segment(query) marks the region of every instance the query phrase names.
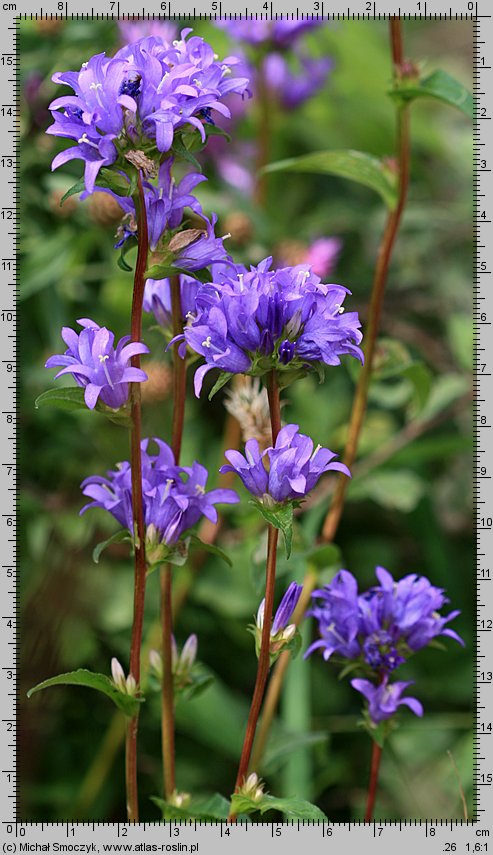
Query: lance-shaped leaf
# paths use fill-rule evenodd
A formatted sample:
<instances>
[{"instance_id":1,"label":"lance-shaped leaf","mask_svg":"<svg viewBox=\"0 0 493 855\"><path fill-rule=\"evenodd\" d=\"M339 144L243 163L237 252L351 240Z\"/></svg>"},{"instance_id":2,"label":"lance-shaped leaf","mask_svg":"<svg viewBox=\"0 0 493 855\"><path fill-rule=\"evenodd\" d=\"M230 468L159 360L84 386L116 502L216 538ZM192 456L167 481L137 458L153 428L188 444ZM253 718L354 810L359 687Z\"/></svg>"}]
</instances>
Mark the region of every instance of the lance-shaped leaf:
<instances>
[{"instance_id":1,"label":"lance-shaped leaf","mask_svg":"<svg viewBox=\"0 0 493 855\"><path fill-rule=\"evenodd\" d=\"M161 811L163 820L190 820L194 819L208 822L226 820L228 816L230 806L228 800L218 793L210 797L200 798L195 798L189 802L186 806L178 807L169 803L158 797L151 796L151 800Z\"/></svg>"},{"instance_id":2,"label":"lance-shaped leaf","mask_svg":"<svg viewBox=\"0 0 493 855\"><path fill-rule=\"evenodd\" d=\"M411 101L418 98L429 97L439 100L446 104L457 108L472 120L474 116L474 104L472 95L465 86L445 71L438 70L422 79L411 80L402 79L390 92L391 96L407 101Z\"/></svg>"},{"instance_id":3,"label":"lance-shaped leaf","mask_svg":"<svg viewBox=\"0 0 493 855\"><path fill-rule=\"evenodd\" d=\"M127 529L122 529L111 536L111 537L100 543L94 548L92 556L94 562L98 565L101 554L104 550L113 543L133 542Z\"/></svg>"},{"instance_id":4,"label":"lance-shaped leaf","mask_svg":"<svg viewBox=\"0 0 493 855\"><path fill-rule=\"evenodd\" d=\"M221 371L218 379L212 388L207 399L211 400L223 386L227 384L234 375L229 372L225 372Z\"/></svg>"},{"instance_id":5,"label":"lance-shaped leaf","mask_svg":"<svg viewBox=\"0 0 493 855\"><path fill-rule=\"evenodd\" d=\"M336 150L330 151L315 152L301 157L287 159L270 164L264 168L263 172L298 172L322 174L327 174L349 179L372 189L379 194L387 206L391 209L395 207L397 200L397 178L395 173L381 160L369 154L353 150Z\"/></svg>"},{"instance_id":6,"label":"lance-shaped leaf","mask_svg":"<svg viewBox=\"0 0 493 855\"><path fill-rule=\"evenodd\" d=\"M316 806L307 801L295 798L277 798L267 794L257 801L241 794L233 794L231 804L232 810L236 816L240 814L250 814L258 811L263 814L271 810L276 810L280 812L289 819L297 819L319 821L327 821L326 815Z\"/></svg>"},{"instance_id":7,"label":"lance-shaped leaf","mask_svg":"<svg viewBox=\"0 0 493 855\"><path fill-rule=\"evenodd\" d=\"M144 702L144 698L127 695L119 691L111 679L105 675L97 673L84 669L80 669L75 671L62 674L56 676L48 679L36 685L27 692L28 698L40 691L53 686L66 685L76 685L94 689L102 693L111 699L116 706L126 715L130 717L134 716L138 711L140 703Z\"/></svg>"},{"instance_id":8,"label":"lance-shaped leaf","mask_svg":"<svg viewBox=\"0 0 493 855\"><path fill-rule=\"evenodd\" d=\"M44 392L35 399L35 408L39 409L47 407L53 407L64 410L70 411L87 409L84 398L84 389L80 387L62 387L54 389L50 389Z\"/></svg>"},{"instance_id":9,"label":"lance-shaped leaf","mask_svg":"<svg viewBox=\"0 0 493 855\"><path fill-rule=\"evenodd\" d=\"M199 551L202 550L218 557L232 568L233 564L228 555L220 548L212 544L204 542L200 538L195 535L191 535L190 540L193 545L198 548Z\"/></svg>"},{"instance_id":10,"label":"lance-shaped leaf","mask_svg":"<svg viewBox=\"0 0 493 855\"><path fill-rule=\"evenodd\" d=\"M61 387L48 390L40 395L35 401L35 408L39 409L48 407L52 407L67 411L84 410L88 410L84 397L84 389L81 387ZM130 427L131 423L129 411L125 406L117 410L109 407L98 399L95 410L106 417L111 421L123 427Z\"/></svg>"},{"instance_id":11,"label":"lance-shaped leaf","mask_svg":"<svg viewBox=\"0 0 493 855\"><path fill-rule=\"evenodd\" d=\"M286 557L289 558L291 553L293 528L293 502L287 502L276 506L273 508L268 508L261 502L252 500L251 504L255 505L261 514L268 523L281 531L285 541Z\"/></svg>"}]
</instances>

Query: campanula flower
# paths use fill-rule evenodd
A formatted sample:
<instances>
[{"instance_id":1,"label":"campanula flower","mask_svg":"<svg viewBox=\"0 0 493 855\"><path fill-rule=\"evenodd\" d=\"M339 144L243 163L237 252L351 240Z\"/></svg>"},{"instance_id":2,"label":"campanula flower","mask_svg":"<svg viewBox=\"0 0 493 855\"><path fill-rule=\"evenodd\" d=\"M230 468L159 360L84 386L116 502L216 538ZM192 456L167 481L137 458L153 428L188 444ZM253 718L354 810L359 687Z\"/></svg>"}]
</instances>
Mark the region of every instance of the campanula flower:
<instances>
[{"instance_id":1,"label":"campanula flower","mask_svg":"<svg viewBox=\"0 0 493 855\"><path fill-rule=\"evenodd\" d=\"M224 453L230 463L221 467L220 472L234 472L238 474L247 490L254 496L267 505L302 500L313 488L324 473L330 471L339 471L350 477L350 472L345 465L333 459L337 456L329 449L319 446L314 450L313 442L309 437L299 433L298 425L290 424L281 429L274 445L261 452L256 439L248 440L245 446L245 456L235 450L230 450Z\"/></svg>"},{"instance_id":2,"label":"campanula flower","mask_svg":"<svg viewBox=\"0 0 493 855\"><path fill-rule=\"evenodd\" d=\"M303 587L292 581L283 596L273 619L270 631L270 640L269 649L271 666L282 651L293 646L295 638L301 641L296 625L288 623L299 600ZM255 627L250 627L255 637L255 646L257 657L260 653L265 611L265 599L263 599L257 612Z\"/></svg>"},{"instance_id":3,"label":"campanula flower","mask_svg":"<svg viewBox=\"0 0 493 855\"><path fill-rule=\"evenodd\" d=\"M122 48L112 57L107 57L104 53L91 57L79 70L54 74L53 81L70 87L75 94L57 97L49 106L55 123L47 129L49 134L73 140L77 145L60 153L53 162L52 170L73 158L85 161L85 184L87 193L93 193L100 169L118 162L123 169L127 164L129 149L152 153L155 145L161 153L171 150L176 133L187 126L195 127L205 143L206 137L204 126L212 115L229 117L230 112L223 99L231 93L243 94L247 92L248 80L234 74L237 61L233 56L218 62L211 46L199 37L188 38L192 29L184 29L179 37L170 45L152 35Z\"/></svg>"},{"instance_id":4,"label":"campanula flower","mask_svg":"<svg viewBox=\"0 0 493 855\"><path fill-rule=\"evenodd\" d=\"M165 232L175 230L182 224L184 208L189 208L196 213L202 215L201 205L191 193L197 185L207 180L205 176L195 173L188 173L178 184L171 173L174 162L174 158L168 158L160 167L156 186L148 181L143 181L143 186L148 227L149 243L150 249L154 251ZM136 228L125 230L128 218L135 224L135 206L132 198L128 196L121 196L111 191L105 191L115 198L125 213L123 225L122 239L117 243L116 248L120 247L128 237L137 236Z\"/></svg>"},{"instance_id":5,"label":"campanula flower","mask_svg":"<svg viewBox=\"0 0 493 855\"><path fill-rule=\"evenodd\" d=\"M149 440L145 439L141 445L144 518L146 527L146 542L149 560L161 555L160 545L172 546L204 516L213 522L217 521L216 503L232 504L240 501L235 491L227 489L217 489L207 492L206 487L208 474L205 468L195 461L191 467L180 467L176 465L172 451L167 444L157 439L152 440L157 446L157 455L149 452ZM107 473L107 477L91 476L82 482L82 492L93 501L82 509L81 514L93 507L103 508L113 515L122 526L133 532L131 467L127 461L119 464L116 470Z\"/></svg>"},{"instance_id":6,"label":"campanula flower","mask_svg":"<svg viewBox=\"0 0 493 855\"><path fill-rule=\"evenodd\" d=\"M140 369L130 366L131 357L149 352L145 344L131 341L130 336L124 336L114 348L114 334L105 327L101 327L90 319L81 319L77 322L84 329L79 333L67 327L63 327L61 335L67 347L64 354L51 356L47 361L45 367L49 368L63 366L62 370L57 373L56 378L66 374L72 374L77 384L85 389L85 402L89 409L94 409L99 398L109 407L116 410L127 402L129 394L129 383L147 381L147 375Z\"/></svg>"},{"instance_id":7,"label":"campanula flower","mask_svg":"<svg viewBox=\"0 0 493 855\"><path fill-rule=\"evenodd\" d=\"M427 578L411 574L396 582L387 570L377 566L376 573L379 584L359 595L356 579L347 570L341 570L329 584L313 593L313 604L310 614L316 618L319 624L320 639L311 644L305 656L317 649L322 649L324 658L328 659L334 654L340 657L360 662L364 670L370 669L379 673L390 673L414 653L426 646L437 636L449 636L463 645L460 635L445 625L461 612L455 610L444 616L438 612L448 601L443 590L432 585Z\"/></svg>"},{"instance_id":8,"label":"campanula flower","mask_svg":"<svg viewBox=\"0 0 493 855\"><path fill-rule=\"evenodd\" d=\"M203 284L197 293L197 317L184 328L183 338L191 349L205 357L206 364L198 369L195 376L195 391L199 396L205 374L215 367L229 373L246 373L259 376L277 368L281 384L286 370L291 377L305 373L311 368L320 368L324 365L340 365L340 356L349 355L363 361L363 355L359 345L362 339L358 315L354 312L344 313L343 302L349 290L339 285L324 285L307 264L271 270L272 259L268 258L248 271L232 266L230 274L218 282Z\"/></svg>"},{"instance_id":9,"label":"campanula flower","mask_svg":"<svg viewBox=\"0 0 493 855\"><path fill-rule=\"evenodd\" d=\"M389 684L387 675L377 686L365 679L351 679L351 685L366 698L368 705L368 711L371 721L376 725L392 717L397 711L398 707L404 705L410 708L413 713L419 717L423 716L423 706L415 697L402 697L403 693L408 686L412 685L412 681L399 681Z\"/></svg>"}]
</instances>

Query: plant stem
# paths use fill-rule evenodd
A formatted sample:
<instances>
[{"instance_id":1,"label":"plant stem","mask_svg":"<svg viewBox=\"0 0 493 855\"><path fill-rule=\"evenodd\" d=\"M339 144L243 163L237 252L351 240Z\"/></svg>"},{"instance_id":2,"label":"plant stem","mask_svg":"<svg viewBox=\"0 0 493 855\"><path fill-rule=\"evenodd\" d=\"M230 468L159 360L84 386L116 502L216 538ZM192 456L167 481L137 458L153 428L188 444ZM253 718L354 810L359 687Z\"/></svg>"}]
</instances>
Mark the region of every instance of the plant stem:
<instances>
[{"instance_id":1,"label":"plant stem","mask_svg":"<svg viewBox=\"0 0 493 855\"><path fill-rule=\"evenodd\" d=\"M161 700L162 722L161 733L162 741L163 779L164 796L167 801L176 789L175 776L175 748L174 725L174 691L172 667L172 640L173 628L172 605L172 572L171 565L167 564L162 567L160 572L161 594L162 659L163 668L162 679L162 693Z\"/></svg>"},{"instance_id":2,"label":"plant stem","mask_svg":"<svg viewBox=\"0 0 493 855\"><path fill-rule=\"evenodd\" d=\"M355 456L366 407L373 359L390 260L400 224L407 196L409 180L409 168L410 152L408 107L399 107L397 115L398 181L398 200L395 208L388 216L378 253L370 305L368 327L365 338L366 343L365 362L361 372L355 395L350 421L348 442L343 460L350 468ZM264 706L264 711L258 735L258 744L263 747L267 744L268 733L277 708L285 673L290 661L290 651L285 651L279 656L270 682ZM325 522L322 535L324 541L331 542L335 535L342 512L346 491L345 479L340 479L330 509ZM390 20L390 37L394 74L400 78L403 61L401 19L393 16ZM309 571L303 582L303 600L307 602L318 581ZM298 617L294 614L293 623L297 624L304 618L301 610ZM260 762L261 754L256 752L256 761Z\"/></svg>"},{"instance_id":3,"label":"plant stem","mask_svg":"<svg viewBox=\"0 0 493 855\"><path fill-rule=\"evenodd\" d=\"M365 816L365 822L371 822L373 818L373 814L375 803L378 783L378 779L382 752L382 748L373 740L372 747L372 751L370 777L368 791L367 802Z\"/></svg>"},{"instance_id":4,"label":"plant stem","mask_svg":"<svg viewBox=\"0 0 493 855\"><path fill-rule=\"evenodd\" d=\"M131 400L131 461L132 509L134 528L134 607L130 657L130 673L135 679L138 688L140 684L140 665L144 612L146 577L145 536L142 489L141 434L141 396L139 383L132 383L130 392ZM142 310L145 282L144 274L147 266L148 250L148 228L142 179L139 172L138 183L138 192L134 199L137 217L138 231L138 252L135 271L131 316L131 341L140 342L142 335ZM138 713L127 722L126 745L126 766L127 812L129 821L138 821L137 752ZM133 367L140 368L140 356L133 356L131 363Z\"/></svg>"},{"instance_id":5,"label":"plant stem","mask_svg":"<svg viewBox=\"0 0 493 855\"><path fill-rule=\"evenodd\" d=\"M239 790L246 779L257 726L270 667L270 635L272 623L275 590L278 535L278 528L268 525L268 541L266 567L266 582L264 615L256 679L235 786L235 793ZM273 445L281 428L280 396L277 375L274 369L269 375L267 388L269 403ZM235 818L232 812L229 818L231 822Z\"/></svg>"},{"instance_id":6,"label":"plant stem","mask_svg":"<svg viewBox=\"0 0 493 855\"><path fill-rule=\"evenodd\" d=\"M355 459L367 406L368 394L384 296L392 252L395 244L407 196L409 181L410 144L409 125L409 105L399 105L397 109L398 171L398 198L396 206L388 215L377 258L369 310L368 324L365 337L365 361L360 373L354 398L343 461L350 469ZM348 482L346 477L340 477L332 502L323 527L322 537L324 541L331 542L335 536L342 513ZM400 77L403 63L401 18L392 17L390 21L390 34L394 72L394 76Z\"/></svg>"},{"instance_id":7,"label":"plant stem","mask_svg":"<svg viewBox=\"0 0 493 855\"><path fill-rule=\"evenodd\" d=\"M174 682L172 668L172 647L173 625L172 600L172 568L169 563L162 567L160 574L161 596L161 626L162 632L161 641L162 663L163 667L161 704L162 722L161 731L162 739L163 785L165 799L169 800L176 788L175 765ZM182 442L185 411L187 366L186 359L181 359L178 352L178 342L173 349L173 406L171 443L176 465L179 464ZM183 315L181 301L180 279L177 275L170 278L173 336L180 335L183 330Z\"/></svg>"},{"instance_id":8,"label":"plant stem","mask_svg":"<svg viewBox=\"0 0 493 855\"><path fill-rule=\"evenodd\" d=\"M266 567L266 577L265 608L256 680L244 740L235 786L235 793L239 790L246 778L256 730L270 665L270 635L274 600L278 529L268 526L268 547Z\"/></svg>"}]
</instances>

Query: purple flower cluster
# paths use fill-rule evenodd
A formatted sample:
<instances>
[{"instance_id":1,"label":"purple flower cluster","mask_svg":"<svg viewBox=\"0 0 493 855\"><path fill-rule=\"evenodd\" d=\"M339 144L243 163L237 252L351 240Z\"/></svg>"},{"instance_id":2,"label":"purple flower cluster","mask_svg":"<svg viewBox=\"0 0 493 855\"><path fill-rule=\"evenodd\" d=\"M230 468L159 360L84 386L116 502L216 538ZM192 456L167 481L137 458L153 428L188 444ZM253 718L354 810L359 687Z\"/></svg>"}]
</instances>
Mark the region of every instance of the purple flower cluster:
<instances>
[{"instance_id":1,"label":"purple flower cluster","mask_svg":"<svg viewBox=\"0 0 493 855\"><path fill-rule=\"evenodd\" d=\"M170 331L172 327L172 310L170 280L166 278L158 280L147 279L145 286L143 308L145 312L152 313L158 325L164 330ZM197 293L200 285L198 280L184 274L179 275L182 314L185 319L195 319ZM228 271L232 264L228 262L211 264L212 277L219 281Z\"/></svg>"},{"instance_id":2,"label":"purple flower cluster","mask_svg":"<svg viewBox=\"0 0 493 855\"><path fill-rule=\"evenodd\" d=\"M147 381L147 375L140 369L130 366L130 359L134 356L149 352L147 346L138 342L131 342L130 336L124 336L114 348L114 334L105 327L101 327L90 319L79 319L78 323L84 329L79 333L65 326L61 334L67 348L64 354L54 355L47 360L45 367L49 368L63 366L55 378L68 374L72 374L77 384L85 389L85 402L89 409L94 409L99 398L109 407L116 410L127 402L129 393L128 383Z\"/></svg>"},{"instance_id":3,"label":"purple flower cluster","mask_svg":"<svg viewBox=\"0 0 493 855\"><path fill-rule=\"evenodd\" d=\"M82 159L85 163L85 182L87 192L92 193L99 170L116 162L119 156L128 152L128 147L144 151L155 144L160 153L171 149L176 132L190 126L198 130L202 140L206 139L204 125L211 121L211 113L228 117L230 112L223 99L230 93L244 94L247 90L248 78L234 76L233 71L237 61L233 56L218 62L211 46L199 37L188 37L192 29L183 29L180 38L169 45L160 38L152 36L121 48L113 57L107 57L104 53L91 57L80 70L54 74L53 81L70 87L75 94L58 97L49 105L54 121L47 133L76 141L75 146L60 153L53 161L53 169L72 159Z\"/></svg>"},{"instance_id":4,"label":"purple flower cluster","mask_svg":"<svg viewBox=\"0 0 493 855\"><path fill-rule=\"evenodd\" d=\"M161 166L159 170L157 187L147 181L143 182L148 228L150 249L154 251L165 231L177 229L182 223L184 209L188 207L197 214L202 215L202 209L199 202L191 193L197 185L207 180L205 176L195 173L189 173L177 184L171 173L174 160L169 157ZM126 218L135 218L135 206L131 197L117 195L110 191L111 195L116 199L126 214ZM124 225L122 234L115 248L120 248L129 236L136 235L136 230L126 230Z\"/></svg>"},{"instance_id":5,"label":"purple flower cluster","mask_svg":"<svg viewBox=\"0 0 493 855\"><path fill-rule=\"evenodd\" d=\"M318 21L294 21L281 19L277 21L257 21L243 20L218 22L218 26L227 30L234 40L255 47L262 47L263 55L258 58L261 74L269 91L284 109L295 109L319 91L324 85L333 66L333 60L326 56L318 58L312 56L297 43L306 32L319 27L322 23ZM241 57L246 69L244 73L255 82L256 73L255 68L246 57Z\"/></svg>"},{"instance_id":6,"label":"purple flower cluster","mask_svg":"<svg viewBox=\"0 0 493 855\"><path fill-rule=\"evenodd\" d=\"M326 661L334 655L343 660L348 660L360 666L364 673L374 678L374 682L358 679L352 681L352 685L368 699L371 719L376 723L392 716L399 705L405 702L416 714L421 705L414 699L401 699L402 692L410 683L388 683L389 675L415 652L425 647L437 636L448 636L463 644L462 638L446 625L460 613L456 610L443 617L438 611L448 602L443 590L432 585L427 578L411 574L396 582L388 571L381 567L376 567L376 574L379 584L360 595L355 577L346 570L341 570L329 585L313 593L314 605L309 613L318 620L320 638L309 647L305 656L320 648Z\"/></svg>"},{"instance_id":7,"label":"purple flower cluster","mask_svg":"<svg viewBox=\"0 0 493 855\"><path fill-rule=\"evenodd\" d=\"M247 490L254 496L268 504L302 500L313 488L324 473L330 471L339 471L350 477L350 472L344 464L334 461L336 455L328 449L319 446L314 450L312 441L309 437L299 433L299 426L291 424L282 428L277 437L274 447L269 447L262 454L256 439L248 440L245 446L245 458L240 452L233 450L226 451L225 455L230 463L221 467L220 472L234 472L238 474ZM269 465L266 469L265 460Z\"/></svg>"},{"instance_id":8,"label":"purple flower cluster","mask_svg":"<svg viewBox=\"0 0 493 855\"><path fill-rule=\"evenodd\" d=\"M271 270L271 257L246 272L232 269L221 281L203 285L198 289L195 318L185 327L183 338L191 349L205 358L206 364L198 369L195 375L195 392L199 396L205 374L214 368L231 373L247 373L259 376L275 368L282 378L284 370L305 372L315 365L339 365L341 356L347 354L363 361L363 354L359 347L362 337L357 312L345 313L342 304L349 291L341 285L324 285L307 264Z\"/></svg>"},{"instance_id":9,"label":"purple flower cluster","mask_svg":"<svg viewBox=\"0 0 493 855\"><path fill-rule=\"evenodd\" d=\"M206 492L208 471L196 461L191 467L177 466L171 449L166 443L158 439L153 440L159 450L157 454L148 453L149 439L142 441L142 479L144 514L148 543L152 546L158 543L172 545L204 516L215 524L217 520L216 503L234 504L240 501L235 491L227 489L217 489ZM119 464L116 470L107 472L107 477L91 476L84 480L81 486L84 495L93 500L81 510L81 514L91 507L103 508L113 515L120 524L131 532L133 531L131 466L127 461Z\"/></svg>"},{"instance_id":10,"label":"purple flower cluster","mask_svg":"<svg viewBox=\"0 0 493 855\"><path fill-rule=\"evenodd\" d=\"M281 18L277 20L255 20L247 17L236 20L217 20L216 25L228 31L233 39L243 41L253 45L259 45L267 42L276 47L288 48L306 31L316 28L320 22L313 20L300 21Z\"/></svg>"}]
</instances>

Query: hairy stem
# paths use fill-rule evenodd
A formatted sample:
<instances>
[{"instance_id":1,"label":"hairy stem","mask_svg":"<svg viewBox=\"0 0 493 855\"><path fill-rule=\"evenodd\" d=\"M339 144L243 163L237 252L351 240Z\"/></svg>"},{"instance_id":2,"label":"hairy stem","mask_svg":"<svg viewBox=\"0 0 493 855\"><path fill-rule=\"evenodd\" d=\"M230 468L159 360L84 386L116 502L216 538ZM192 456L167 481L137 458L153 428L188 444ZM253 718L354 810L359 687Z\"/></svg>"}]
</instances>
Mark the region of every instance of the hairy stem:
<instances>
[{"instance_id":1,"label":"hairy stem","mask_svg":"<svg viewBox=\"0 0 493 855\"><path fill-rule=\"evenodd\" d=\"M257 726L270 667L270 638L274 604L278 534L278 529L268 526L268 542L266 566L266 582L264 615L256 679L235 786L235 793L239 790L247 776ZM267 389L268 393L273 445L276 440L281 427L280 396L276 371L272 371L269 377ZM235 814L231 813L230 820L234 819Z\"/></svg>"},{"instance_id":2,"label":"hairy stem","mask_svg":"<svg viewBox=\"0 0 493 855\"><path fill-rule=\"evenodd\" d=\"M131 461L132 507L134 530L134 606L130 658L130 670L139 688L140 680L140 665L144 612L146 577L145 534L142 489L141 432L141 396L139 383L131 383ZM134 198L138 228L138 252L134 278L134 284L131 315L131 341L140 342L142 334L142 312L148 251L148 228L142 179L139 172L138 185L138 192ZM127 812L129 821L138 821L137 753L138 713L127 723L126 746L126 766ZM132 366L140 369L140 355L132 358Z\"/></svg>"},{"instance_id":3,"label":"hairy stem","mask_svg":"<svg viewBox=\"0 0 493 855\"><path fill-rule=\"evenodd\" d=\"M409 180L410 142L409 131L409 114L407 106L399 106L397 112L398 200L395 208L388 216L378 253L370 304L368 327L366 333L365 363L360 374L351 414L348 440L343 460L350 468L355 457L366 408L372 366L390 260L397 236L407 196ZM262 746L266 746L269 730L277 708L285 673L290 661L289 650L280 655L267 691L262 720L259 730L258 741ZM347 486L345 478L340 477L329 512L325 521L322 536L324 541L329 542L334 538L342 512ZM393 16L390 20L390 38L394 75L400 78L403 62L401 19ZM309 572L303 581L303 600L307 602L317 583L316 578ZM299 623L304 616L301 610L298 617L294 616L293 623ZM260 761L260 753L256 759Z\"/></svg>"},{"instance_id":4,"label":"hairy stem","mask_svg":"<svg viewBox=\"0 0 493 855\"><path fill-rule=\"evenodd\" d=\"M271 146L272 102L263 66L263 58L258 65L256 78L257 82L256 96L258 108L256 168L257 174L254 193L255 201L261 208L265 208L267 195L267 175L261 171L269 163Z\"/></svg>"},{"instance_id":5,"label":"hairy stem","mask_svg":"<svg viewBox=\"0 0 493 855\"><path fill-rule=\"evenodd\" d=\"M373 814L377 792L379 771L382 753L382 748L373 740L372 747L372 751L370 777L368 791L367 802L365 814L365 822L371 822L373 818Z\"/></svg>"},{"instance_id":6,"label":"hairy stem","mask_svg":"<svg viewBox=\"0 0 493 855\"><path fill-rule=\"evenodd\" d=\"M162 677L162 694L161 698L162 728L163 787L165 797L168 801L176 789L175 766L174 684L172 669L172 647L173 625L172 600L172 567L168 564L161 569L160 579L161 585L161 624L162 632L161 641L163 670ZM173 407L171 444L176 464L179 464L182 443L185 411L187 366L186 359L181 359L178 352L179 344L175 344L173 350ZM180 279L177 274L170 279L173 335L180 335L183 331L183 314L181 300Z\"/></svg>"}]
</instances>

